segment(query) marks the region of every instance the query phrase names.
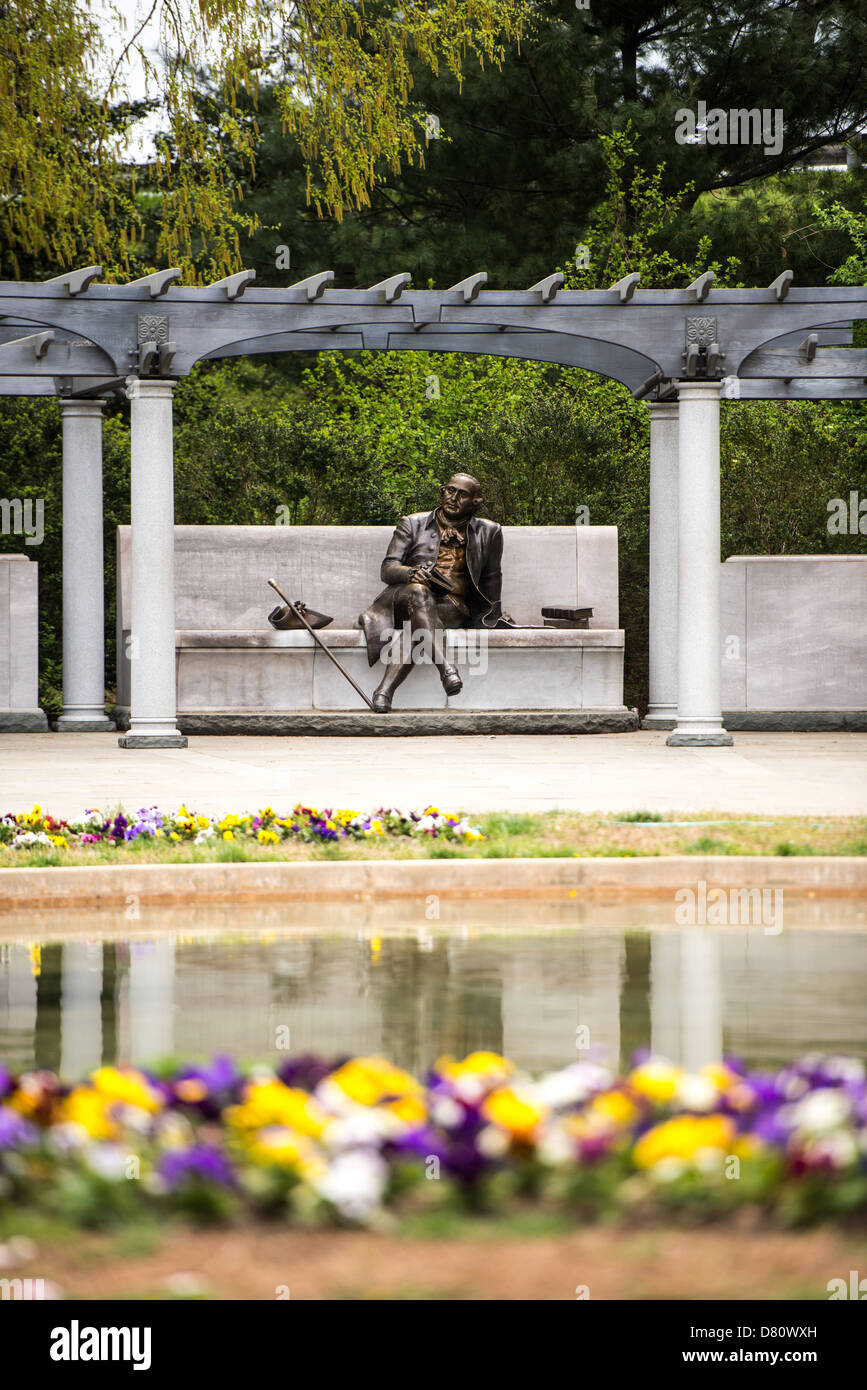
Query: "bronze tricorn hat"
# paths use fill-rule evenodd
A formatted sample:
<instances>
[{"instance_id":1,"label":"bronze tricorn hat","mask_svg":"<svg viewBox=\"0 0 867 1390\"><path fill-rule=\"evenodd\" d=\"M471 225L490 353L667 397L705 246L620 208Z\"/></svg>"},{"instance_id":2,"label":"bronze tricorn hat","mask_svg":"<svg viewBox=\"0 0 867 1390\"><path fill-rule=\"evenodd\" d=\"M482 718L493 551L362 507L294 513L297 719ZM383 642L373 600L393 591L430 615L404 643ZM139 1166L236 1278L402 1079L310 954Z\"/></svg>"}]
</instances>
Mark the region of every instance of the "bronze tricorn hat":
<instances>
[{"instance_id":1,"label":"bronze tricorn hat","mask_svg":"<svg viewBox=\"0 0 867 1390\"><path fill-rule=\"evenodd\" d=\"M287 605L281 605L274 608L268 615L268 621L276 630L302 630L304 625L295 610ZM314 629L324 628L332 622L333 618L310 609L305 605L299 605L303 610L308 623Z\"/></svg>"}]
</instances>

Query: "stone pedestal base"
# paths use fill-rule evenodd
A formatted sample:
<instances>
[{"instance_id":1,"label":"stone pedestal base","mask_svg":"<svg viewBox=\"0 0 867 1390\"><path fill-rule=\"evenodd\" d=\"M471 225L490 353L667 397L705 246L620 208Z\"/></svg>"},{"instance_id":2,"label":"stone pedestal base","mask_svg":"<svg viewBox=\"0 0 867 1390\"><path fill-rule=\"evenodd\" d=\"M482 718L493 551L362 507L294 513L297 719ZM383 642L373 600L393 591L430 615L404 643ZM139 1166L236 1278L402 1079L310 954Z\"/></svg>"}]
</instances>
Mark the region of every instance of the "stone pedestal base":
<instances>
[{"instance_id":1,"label":"stone pedestal base","mask_svg":"<svg viewBox=\"0 0 867 1390\"><path fill-rule=\"evenodd\" d=\"M642 730L665 732L672 730L676 727L676 718L663 715L657 715L650 712L641 720L640 726Z\"/></svg>"},{"instance_id":2,"label":"stone pedestal base","mask_svg":"<svg viewBox=\"0 0 867 1390\"><path fill-rule=\"evenodd\" d=\"M515 734L586 734L635 732L638 721L633 712L621 707L617 709L551 710L394 710L388 715L374 714L365 710L304 711L276 713L249 711L208 711L181 713L178 718L182 729L191 734L248 735L270 735L286 737L330 736L397 737Z\"/></svg>"},{"instance_id":3,"label":"stone pedestal base","mask_svg":"<svg viewBox=\"0 0 867 1390\"><path fill-rule=\"evenodd\" d=\"M144 748L185 748L189 745L187 738L180 733L172 735L155 735L127 733L118 738L118 746L125 749Z\"/></svg>"},{"instance_id":4,"label":"stone pedestal base","mask_svg":"<svg viewBox=\"0 0 867 1390\"><path fill-rule=\"evenodd\" d=\"M41 709L33 710L0 710L0 733L39 732L48 732L49 728L47 717Z\"/></svg>"},{"instance_id":5,"label":"stone pedestal base","mask_svg":"<svg viewBox=\"0 0 867 1390\"><path fill-rule=\"evenodd\" d=\"M695 732L674 730L666 740L666 745L670 747L728 747L733 745L733 739L727 731L721 729L716 732Z\"/></svg>"},{"instance_id":6,"label":"stone pedestal base","mask_svg":"<svg viewBox=\"0 0 867 1390\"><path fill-rule=\"evenodd\" d=\"M81 718L61 714L54 726L55 731L60 733L77 732L113 732L117 727L113 721L106 716L89 718Z\"/></svg>"}]
</instances>

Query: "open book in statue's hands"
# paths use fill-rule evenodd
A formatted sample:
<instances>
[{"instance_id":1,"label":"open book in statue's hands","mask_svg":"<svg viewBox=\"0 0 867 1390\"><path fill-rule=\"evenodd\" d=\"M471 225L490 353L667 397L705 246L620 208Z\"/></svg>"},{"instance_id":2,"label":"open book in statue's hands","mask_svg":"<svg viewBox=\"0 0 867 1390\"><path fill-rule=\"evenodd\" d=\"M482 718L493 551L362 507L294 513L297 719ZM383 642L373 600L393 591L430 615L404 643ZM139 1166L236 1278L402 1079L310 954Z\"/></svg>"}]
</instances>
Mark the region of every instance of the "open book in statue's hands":
<instances>
[{"instance_id":1,"label":"open book in statue's hands","mask_svg":"<svg viewBox=\"0 0 867 1390\"><path fill-rule=\"evenodd\" d=\"M455 592L455 586L447 576L442 574L435 566L427 572L430 585L433 589L449 594Z\"/></svg>"}]
</instances>

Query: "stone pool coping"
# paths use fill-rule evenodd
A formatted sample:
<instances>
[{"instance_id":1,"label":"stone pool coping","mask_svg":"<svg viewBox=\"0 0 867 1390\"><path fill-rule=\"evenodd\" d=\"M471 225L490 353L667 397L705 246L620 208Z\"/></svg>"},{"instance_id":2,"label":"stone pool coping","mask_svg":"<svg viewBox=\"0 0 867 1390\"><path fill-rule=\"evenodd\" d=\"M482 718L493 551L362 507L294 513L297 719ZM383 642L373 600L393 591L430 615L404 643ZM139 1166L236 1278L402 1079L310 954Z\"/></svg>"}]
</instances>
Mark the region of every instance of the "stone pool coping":
<instances>
[{"instance_id":1,"label":"stone pool coping","mask_svg":"<svg viewBox=\"0 0 867 1390\"><path fill-rule=\"evenodd\" d=\"M332 863L286 861L191 864L112 865L47 868L0 869L0 921L4 912L23 908L122 907L132 898L154 904L284 900L302 901L408 899L433 893L446 897L526 897L582 895L670 895L702 881L718 889L776 888L809 896L867 895L867 857L833 856L644 856L640 857L380 860L357 860Z\"/></svg>"}]
</instances>

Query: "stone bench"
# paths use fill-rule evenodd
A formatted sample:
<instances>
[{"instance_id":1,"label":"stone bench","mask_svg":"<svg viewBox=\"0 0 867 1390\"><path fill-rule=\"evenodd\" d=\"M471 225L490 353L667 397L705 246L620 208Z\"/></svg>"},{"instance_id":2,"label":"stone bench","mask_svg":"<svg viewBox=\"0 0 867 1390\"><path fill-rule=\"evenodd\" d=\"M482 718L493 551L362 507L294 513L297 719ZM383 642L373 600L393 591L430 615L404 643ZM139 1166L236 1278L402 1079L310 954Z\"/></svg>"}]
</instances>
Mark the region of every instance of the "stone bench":
<instances>
[{"instance_id":1,"label":"stone bench","mask_svg":"<svg viewBox=\"0 0 867 1390\"><path fill-rule=\"evenodd\" d=\"M272 575L290 599L299 599L335 620L319 634L369 695L382 675L379 665L370 669L358 617L383 587L378 572L392 532L392 527L182 526L175 527L175 581L178 720L184 732L313 729L317 716L355 715L400 729L402 712L444 713L474 728L482 727L473 713L522 716L534 710L569 715L575 728L633 728L622 701L624 635L618 624L617 532L615 527L504 527L503 608L523 627L482 633L474 629L446 634L446 655L460 668L465 687L458 696L446 697L434 667L421 664L399 690L391 716L373 716L306 631L274 631L266 617L278 601L266 581ZM130 530L118 528L118 721L129 724ZM589 629L541 628L541 606L593 606ZM560 718L548 726L567 727ZM519 717L513 727L528 727Z\"/></svg>"}]
</instances>

